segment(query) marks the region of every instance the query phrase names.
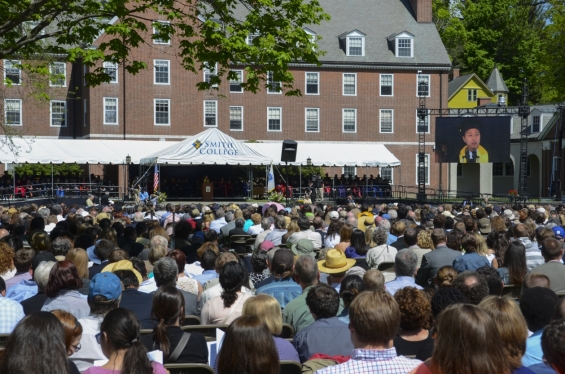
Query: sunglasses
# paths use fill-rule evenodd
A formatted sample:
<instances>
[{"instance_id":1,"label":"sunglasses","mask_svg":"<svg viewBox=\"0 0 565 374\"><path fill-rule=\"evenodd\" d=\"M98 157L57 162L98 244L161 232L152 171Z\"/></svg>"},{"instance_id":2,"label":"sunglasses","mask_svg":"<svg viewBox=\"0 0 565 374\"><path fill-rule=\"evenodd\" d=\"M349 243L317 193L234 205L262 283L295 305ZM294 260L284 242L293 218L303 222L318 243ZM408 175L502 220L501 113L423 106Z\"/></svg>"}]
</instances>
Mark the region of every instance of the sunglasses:
<instances>
[{"instance_id":1,"label":"sunglasses","mask_svg":"<svg viewBox=\"0 0 565 374\"><path fill-rule=\"evenodd\" d=\"M95 338L98 344L101 344L101 339L102 333L99 333L95 335Z\"/></svg>"}]
</instances>

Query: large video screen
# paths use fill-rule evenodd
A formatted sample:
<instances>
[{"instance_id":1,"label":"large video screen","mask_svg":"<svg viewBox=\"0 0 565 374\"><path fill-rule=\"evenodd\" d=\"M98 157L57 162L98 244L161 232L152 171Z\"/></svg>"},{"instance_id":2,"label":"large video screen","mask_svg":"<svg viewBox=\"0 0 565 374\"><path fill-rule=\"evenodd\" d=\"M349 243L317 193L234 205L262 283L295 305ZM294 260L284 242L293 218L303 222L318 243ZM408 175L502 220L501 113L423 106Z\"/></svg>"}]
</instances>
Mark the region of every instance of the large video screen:
<instances>
[{"instance_id":1,"label":"large video screen","mask_svg":"<svg viewBox=\"0 0 565 374\"><path fill-rule=\"evenodd\" d=\"M436 117L435 161L449 163L503 163L510 162L510 136L511 116L503 117Z\"/></svg>"}]
</instances>

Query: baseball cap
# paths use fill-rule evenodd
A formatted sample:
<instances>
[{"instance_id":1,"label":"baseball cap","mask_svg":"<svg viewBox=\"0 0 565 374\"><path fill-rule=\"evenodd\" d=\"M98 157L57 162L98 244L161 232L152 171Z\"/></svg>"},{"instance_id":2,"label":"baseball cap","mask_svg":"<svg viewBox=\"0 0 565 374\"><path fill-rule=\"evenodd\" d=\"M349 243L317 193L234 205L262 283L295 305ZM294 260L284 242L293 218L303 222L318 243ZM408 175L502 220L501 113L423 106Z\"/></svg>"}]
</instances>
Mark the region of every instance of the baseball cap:
<instances>
[{"instance_id":1,"label":"baseball cap","mask_svg":"<svg viewBox=\"0 0 565 374\"><path fill-rule=\"evenodd\" d=\"M336 211L331 211L329 216L331 220L332 219L339 219L339 213Z\"/></svg>"},{"instance_id":2,"label":"baseball cap","mask_svg":"<svg viewBox=\"0 0 565 374\"><path fill-rule=\"evenodd\" d=\"M259 247L260 249L261 250L268 251L273 248L274 248L274 243L271 241L266 240L262 242Z\"/></svg>"},{"instance_id":3,"label":"baseball cap","mask_svg":"<svg viewBox=\"0 0 565 374\"><path fill-rule=\"evenodd\" d=\"M559 226L554 226L552 229L556 238L557 239L561 239L565 238L565 230L563 227Z\"/></svg>"},{"instance_id":4,"label":"baseball cap","mask_svg":"<svg viewBox=\"0 0 565 374\"><path fill-rule=\"evenodd\" d=\"M479 229L482 234L488 234L492 232L490 220L487 218L483 218L479 220Z\"/></svg>"},{"instance_id":5,"label":"baseball cap","mask_svg":"<svg viewBox=\"0 0 565 374\"><path fill-rule=\"evenodd\" d=\"M92 299L94 296L99 295L106 297L109 300L116 300L120 297L122 292L122 288L120 280L116 275L110 272L103 272L95 275L90 282L90 288L88 296L88 299Z\"/></svg>"},{"instance_id":6,"label":"baseball cap","mask_svg":"<svg viewBox=\"0 0 565 374\"><path fill-rule=\"evenodd\" d=\"M292 245L291 249L294 254L294 255L298 256L303 255L309 255L313 257L315 257L314 249L314 245L313 244L310 240L306 239L301 239Z\"/></svg>"},{"instance_id":7,"label":"baseball cap","mask_svg":"<svg viewBox=\"0 0 565 374\"><path fill-rule=\"evenodd\" d=\"M386 219L390 220L391 218L389 214L383 214L382 217L384 219Z\"/></svg>"}]
</instances>

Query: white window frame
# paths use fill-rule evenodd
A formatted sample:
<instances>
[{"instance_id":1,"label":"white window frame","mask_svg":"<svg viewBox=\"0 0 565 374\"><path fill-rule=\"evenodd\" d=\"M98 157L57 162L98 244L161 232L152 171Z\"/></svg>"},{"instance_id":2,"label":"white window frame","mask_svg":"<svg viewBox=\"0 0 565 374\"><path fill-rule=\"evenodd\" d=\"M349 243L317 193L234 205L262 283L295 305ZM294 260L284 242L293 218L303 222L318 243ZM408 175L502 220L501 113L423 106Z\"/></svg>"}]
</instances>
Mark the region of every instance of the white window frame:
<instances>
[{"instance_id":1,"label":"white window frame","mask_svg":"<svg viewBox=\"0 0 565 374\"><path fill-rule=\"evenodd\" d=\"M170 80L171 67L170 60L159 59L155 59L153 60L154 70L154 75L153 73L154 79L154 84L157 85L170 85L171 79ZM167 83L157 82L157 65L158 63L162 63L164 62L166 63L167 73Z\"/></svg>"},{"instance_id":2,"label":"white window frame","mask_svg":"<svg viewBox=\"0 0 565 374\"><path fill-rule=\"evenodd\" d=\"M406 35L402 35L395 38L395 54L397 58L413 58L414 56L414 38ZM410 42L410 56L400 56L400 41L402 40L409 40Z\"/></svg>"},{"instance_id":3,"label":"white window frame","mask_svg":"<svg viewBox=\"0 0 565 374\"><path fill-rule=\"evenodd\" d=\"M267 93L270 94L282 94L282 86L280 81L275 81L274 78L274 73L272 72L268 72L267 75L267 84L270 84L275 86L279 85L277 86L281 89L277 91L275 88L271 88L267 87Z\"/></svg>"},{"instance_id":4,"label":"white window frame","mask_svg":"<svg viewBox=\"0 0 565 374\"><path fill-rule=\"evenodd\" d=\"M357 73L342 73L342 95L345 96L357 96ZM345 79L346 75L352 75L354 78L354 93L352 94L346 94L345 91Z\"/></svg>"},{"instance_id":5,"label":"white window frame","mask_svg":"<svg viewBox=\"0 0 565 374\"><path fill-rule=\"evenodd\" d=\"M307 72L309 71L305 72L305 95L320 95L320 73L318 72ZM315 74L317 78L316 82L317 92L318 93L308 93L308 75L310 74Z\"/></svg>"},{"instance_id":6,"label":"white window frame","mask_svg":"<svg viewBox=\"0 0 565 374\"><path fill-rule=\"evenodd\" d=\"M380 109L379 112L379 132L385 134L393 134L394 132L394 109ZM383 132L382 129L383 111L390 111L391 113L391 131L389 132Z\"/></svg>"},{"instance_id":7,"label":"white window frame","mask_svg":"<svg viewBox=\"0 0 565 374\"><path fill-rule=\"evenodd\" d=\"M158 98L154 98L154 103L153 107L154 115L154 126L171 126L171 108L170 99ZM158 102L159 101L166 101L167 103L168 113L167 111L168 117L168 122L167 124L157 123L156 118L157 120L157 113L156 106Z\"/></svg>"},{"instance_id":8,"label":"white window frame","mask_svg":"<svg viewBox=\"0 0 565 374\"><path fill-rule=\"evenodd\" d=\"M67 123L67 102L63 100L51 100L50 103L50 117L49 115L50 121L50 127L65 128L68 126ZM62 103L64 104L63 109L64 107L64 124L63 126L53 125L53 104L56 103Z\"/></svg>"},{"instance_id":9,"label":"white window frame","mask_svg":"<svg viewBox=\"0 0 565 374\"><path fill-rule=\"evenodd\" d=\"M110 75L111 76L108 72L108 70L113 69L114 69L114 75L115 79L111 79L108 83L110 83L114 84L119 83L118 71L119 71L118 67L119 67L117 63L109 62L110 61L106 61L104 62L103 63L103 68L105 71L105 73Z\"/></svg>"},{"instance_id":10,"label":"white window frame","mask_svg":"<svg viewBox=\"0 0 565 374\"><path fill-rule=\"evenodd\" d=\"M476 102L478 98L478 89L476 88L470 88L468 89L467 90L467 102ZM472 96L474 96L474 100L469 100L470 96L472 99ZM474 95L471 95L471 91L472 93L474 90Z\"/></svg>"},{"instance_id":11,"label":"white window frame","mask_svg":"<svg viewBox=\"0 0 565 374\"><path fill-rule=\"evenodd\" d=\"M318 108L314 108L308 107L306 108L305 109L305 132L312 133L319 133L320 131L320 109ZM315 110L317 113L317 130L309 130L308 127L308 113L309 109L310 111Z\"/></svg>"},{"instance_id":12,"label":"white window frame","mask_svg":"<svg viewBox=\"0 0 565 374\"><path fill-rule=\"evenodd\" d=\"M532 128L532 133L538 133L542 131L542 116L540 115L533 115L532 118L532 125L531 130ZM538 124L537 122L538 128L538 129L536 132L534 129L536 118L538 119Z\"/></svg>"},{"instance_id":13,"label":"white window frame","mask_svg":"<svg viewBox=\"0 0 565 374\"><path fill-rule=\"evenodd\" d=\"M353 34L346 37L346 54L347 56L356 57L364 57L365 55L365 37L356 33ZM350 45L351 39L361 39L361 54L359 55L352 55L350 52Z\"/></svg>"},{"instance_id":14,"label":"white window frame","mask_svg":"<svg viewBox=\"0 0 565 374\"><path fill-rule=\"evenodd\" d=\"M425 160L427 160L427 165L428 165L426 169L427 174L426 177L427 183L426 181L425 185L430 185L430 154L425 154ZM417 153L416 156L416 161L415 166L416 170L415 175L415 180L417 186L418 184L418 159L419 155Z\"/></svg>"},{"instance_id":15,"label":"white window frame","mask_svg":"<svg viewBox=\"0 0 565 374\"><path fill-rule=\"evenodd\" d=\"M106 125L118 125L119 123L119 101L117 97L103 97L103 124ZM106 119L107 108L106 107L106 101L108 100L115 100L116 106L115 104L116 110L115 108L116 114L116 121L114 122L108 122Z\"/></svg>"},{"instance_id":16,"label":"white window frame","mask_svg":"<svg viewBox=\"0 0 565 374\"><path fill-rule=\"evenodd\" d=\"M425 132L425 134L430 134L430 116L430 112L428 109L428 113L426 117L427 121L427 125L428 131ZM418 128L419 120L417 110L416 111L416 130L415 128L416 133L419 133Z\"/></svg>"},{"instance_id":17,"label":"white window frame","mask_svg":"<svg viewBox=\"0 0 565 374\"><path fill-rule=\"evenodd\" d=\"M230 127L230 131L244 131L244 107L242 106L230 106L230 121L229 125ZM231 124L231 109L234 108L240 108L241 110L241 129L232 129Z\"/></svg>"},{"instance_id":18,"label":"white window frame","mask_svg":"<svg viewBox=\"0 0 565 374\"><path fill-rule=\"evenodd\" d=\"M393 97L394 95L394 74L380 74L379 77L379 96L386 97ZM390 95L386 95L382 94L383 82L383 76L390 76L391 78L391 93ZM389 86L384 86L387 87Z\"/></svg>"},{"instance_id":19,"label":"white window frame","mask_svg":"<svg viewBox=\"0 0 565 374\"><path fill-rule=\"evenodd\" d=\"M342 108L342 133L357 133L357 109L355 108ZM345 131L345 112L352 110L354 113L354 117L355 121L354 125L355 127L354 131Z\"/></svg>"},{"instance_id":20,"label":"white window frame","mask_svg":"<svg viewBox=\"0 0 565 374\"><path fill-rule=\"evenodd\" d=\"M423 77L427 77L428 87L428 94L425 96L423 97L430 97L431 95L431 75L429 74L419 74L421 75L416 75L416 96L419 97L419 88L420 78Z\"/></svg>"},{"instance_id":21,"label":"white window frame","mask_svg":"<svg viewBox=\"0 0 565 374\"><path fill-rule=\"evenodd\" d=\"M204 119L203 125L210 128L213 127L218 127L218 101L216 100L204 100L203 105L204 115L203 119ZM212 125L208 125L207 122L207 104L210 104L208 103L213 103L214 107L214 122L216 122Z\"/></svg>"},{"instance_id":22,"label":"white window frame","mask_svg":"<svg viewBox=\"0 0 565 374\"><path fill-rule=\"evenodd\" d=\"M215 64L214 67L214 69L212 70L205 66L203 69L204 77L204 82L210 83L210 79L212 76L216 76L217 74L218 69L217 68L217 64ZM218 87L218 85L217 84L213 84L212 87Z\"/></svg>"},{"instance_id":23,"label":"white window frame","mask_svg":"<svg viewBox=\"0 0 565 374\"><path fill-rule=\"evenodd\" d=\"M346 165L342 167L342 175L344 175L348 177L353 177L357 175L356 170L356 166L355 166ZM353 174L350 174L346 173L346 168L353 168Z\"/></svg>"},{"instance_id":24,"label":"white window frame","mask_svg":"<svg viewBox=\"0 0 565 374\"><path fill-rule=\"evenodd\" d=\"M67 78L66 69L66 63L62 62L52 62L54 63L50 64L49 69L50 75L54 75L53 69L55 65L62 65L63 69L63 83L62 85L58 84L54 84L52 79L50 76L49 82L49 86L52 87L66 87Z\"/></svg>"},{"instance_id":25,"label":"white window frame","mask_svg":"<svg viewBox=\"0 0 565 374\"><path fill-rule=\"evenodd\" d=\"M17 69L12 67L14 64L17 65L21 63L20 60L13 60L5 59L4 61L3 59L3 64L4 84L6 84L5 79L6 81L7 73L6 75L7 69L7 65L10 65L13 69ZM19 68L17 68L18 72L19 79L19 83L16 83L12 82L11 85L14 86L20 86L22 81L22 70Z\"/></svg>"},{"instance_id":26,"label":"white window frame","mask_svg":"<svg viewBox=\"0 0 565 374\"><path fill-rule=\"evenodd\" d=\"M252 45L253 40L261 35L258 33L251 33L247 35L246 40L246 44L248 45Z\"/></svg>"},{"instance_id":27,"label":"white window frame","mask_svg":"<svg viewBox=\"0 0 565 374\"><path fill-rule=\"evenodd\" d=\"M282 117L282 107L267 107L267 131L270 132L282 132L282 124L283 126ZM269 129L269 124L270 116L269 118L270 113L270 109L278 109L279 111L279 117L280 125L279 123L280 129L278 130L273 130Z\"/></svg>"},{"instance_id":28,"label":"white window frame","mask_svg":"<svg viewBox=\"0 0 565 374\"><path fill-rule=\"evenodd\" d=\"M390 169L390 175L389 184L392 185L394 184L394 168L390 166L386 166L388 167L383 167L379 168L379 174L383 180L387 178L384 178L382 173L383 169Z\"/></svg>"},{"instance_id":29,"label":"white window frame","mask_svg":"<svg viewBox=\"0 0 565 374\"><path fill-rule=\"evenodd\" d=\"M5 99L4 102L4 122L6 126L14 126L19 127L23 125L23 110L22 106L23 104L21 99ZM19 122L18 124L14 124L8 123L8 102L18 102L19 108Z\"/></svg>"},{"instance_id":30,"label":"white window frame","mask_svg":"<svg viewBox=\"0 0 565 374\"><path fill-rule=\"evenodd\" d=\"M232 80L230 80L230 93L244 93L244 90L242 86L241 85L242 82L243 84L244 70L233 70L233 72L240 74L240 78L238 81ZM240 90L238 91L233 91L231 85L233 83L235 83L240 85Z\"/></svg>"},{"instance_id":31,"label":"white window frame","mask_svg":"<svg viewBox=\"0 0 565 374\"><path fill-rule=\"evenodd\" d=\"M167 41L166 42L160 39L156 39L152 38L153 42L153 44L164 45L170 45L171 43L171 38L169 34L169 37ZM156 29L154 25L155 23L170 24L170 21L156 20L153 22L152 31L153 29L153 35L157 34Z\"/></svg>"},{"instance_id":32,"label":"white window frame","mask_svg":"<svg viewBox=\"0 0 565 374\"><path fill-rule=\"evenodd\" d=\"M87 107L87 99L83 99L83 126L87 126L87 116L88 112Z\"/></svg>"}]
</instances>

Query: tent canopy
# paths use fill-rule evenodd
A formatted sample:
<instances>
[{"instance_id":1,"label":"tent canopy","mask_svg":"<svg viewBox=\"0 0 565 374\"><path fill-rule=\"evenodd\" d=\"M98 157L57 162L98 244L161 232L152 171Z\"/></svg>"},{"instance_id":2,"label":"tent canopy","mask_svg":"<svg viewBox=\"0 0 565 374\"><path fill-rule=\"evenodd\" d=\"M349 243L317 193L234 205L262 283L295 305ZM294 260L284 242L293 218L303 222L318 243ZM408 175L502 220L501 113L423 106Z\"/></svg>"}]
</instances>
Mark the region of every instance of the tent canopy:
<instances>
[{"instance_id":1,"label":"tent canopy","mask_svg":"<svg viewBox=\"0 0 565 374\"><path fill-rule=\"evenodd\" d=\"M58 164L66 163L89 164L124 164L128 155L132 158L132 163L137 164L142 156L146 155L148 151L155 152L170 146L171 142L134 140L97 140L75 139L38 139L13 137L11 141L18 150L17 155L10 151L8 146L3 144L0 150L0 163L38 163L47 164L51 163Z\"/></svg>"},{"instance_id":2,"label":"tent canopy","mask_svg":"<svg viewBox=\"0 0 565 374\"><path fill-rule=\"evenodd\" d=\"M161 164L198 165L266 165L271 163L272 159L263 155L260 151L250 147L251 143L243 143L225 134L216 128L212 128L184 140L160 151L149 155L141 159L141 164L150 164L154 163Z\"/></svg>"},{"instance_id":3,"label":"tent canopy","mask_svg":"<svg viewBox=\"0 0 565 374\"><path fill-rule=\"evenodd\" d=\"M307 159L310 158L312 165L329 167L334 166L345 166L390 167L400 166L401 162L382 144L365 142L326 142L298 141L296 161L288 164L295 165L307 165ZM281 161L282 141L277 143L272 142L258 143L252 143L248 145L259 152L273 159L275 164L285 164Z\"/></svg>"}]
</instances>

